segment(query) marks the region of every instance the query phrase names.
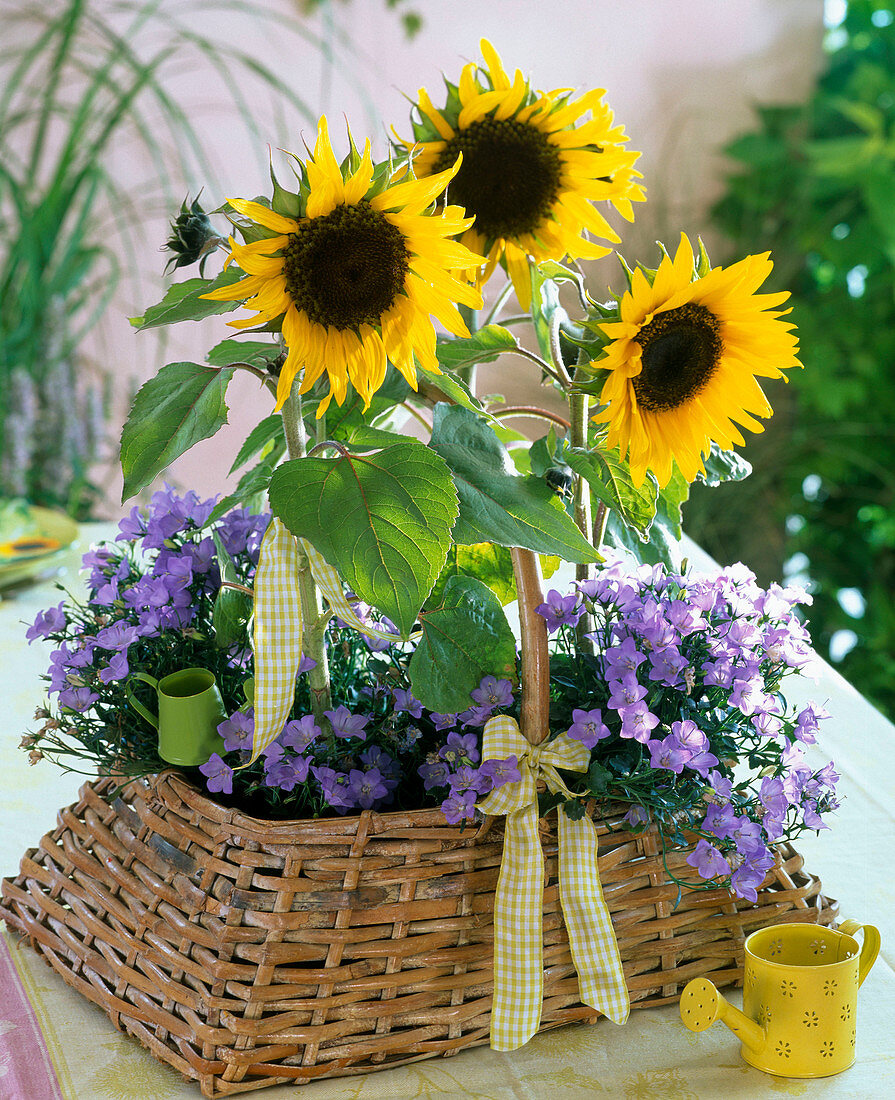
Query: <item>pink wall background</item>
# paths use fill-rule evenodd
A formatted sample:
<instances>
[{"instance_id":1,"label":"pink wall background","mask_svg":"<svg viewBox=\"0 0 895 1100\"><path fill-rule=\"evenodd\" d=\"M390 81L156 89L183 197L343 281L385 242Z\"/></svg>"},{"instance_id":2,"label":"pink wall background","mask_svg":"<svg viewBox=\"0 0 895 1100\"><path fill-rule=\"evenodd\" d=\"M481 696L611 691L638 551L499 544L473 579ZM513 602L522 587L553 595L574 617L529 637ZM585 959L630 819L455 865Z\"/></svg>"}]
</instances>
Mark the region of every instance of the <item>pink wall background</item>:
<instances>
[{"instance_id":1,"label":"pink wall background","mask_svg":"<svg viewBox=\"0 0 895 1100\"><path fill-rule=\"evenodd\" d=\"M657 238L673 244L681 230L704 237L719 260L724 254L707 225L705 210L721 189L726 164L719 147L753 123L752 104L797 101L805 97L821 61L822 5L816 0L483 0L403 0L390 11L383 0L353 0L335 3L306 21L307 29L332 43L336 61L328 63L317 48L264 35L246 14L235 11L217 28L257 54L300 92L314 112L327 112L339 154L345 115L357 140L370 135L379 154L385 153L388 126L409 132L407 95L427 86L438 103L442 69L455 80L464 61L478 57L478 39L488 36L509 68L521 67L538 88L600 87L638 150L649 195L632 227L616 218L628 259L655 263ZM258 159L268 141L299 151L314 135L314 125L272 101L267 92L248 88L260 136L251 143L221 104L223 91L207 71L197 69L179 76L174 89L203 123L208 156L216 166L220 182L207 185L204 197L210 206L226 195L252 196L268 189L267 176ZM96 368L114 372L116 399L111 435L117 435L134 389L166 362L182 359L201 361L206 350L229 333L221 317L165 333L135 333L125 320L161 297L162 285L149 275L138 289L125 282L103 324L83 352ZM269 396L247 375L236 377L229 388L230 424L171 466L168 480L206 495L229 491L236 481L225 476L240 444L253 425L272 410ZM520 359L487 377L484 385L527 401L539 394ZM142 261L148 273L160 272L164 262L157 251L167 232L164 218L148 218L141 230L145 245ZM105 515L115 517L123 513L114 444L110 444L110 460L99 474L106 491ZM590 286L596 295L619 283L617 262L611 257L590 265ZM147 169L122 148L115 171L137 183ZM408 41L396 13L416 9L425 20L420 34ZM266 6L285 13L299 9L291 0L275 0Z\"/></svg>"}]
</instances>

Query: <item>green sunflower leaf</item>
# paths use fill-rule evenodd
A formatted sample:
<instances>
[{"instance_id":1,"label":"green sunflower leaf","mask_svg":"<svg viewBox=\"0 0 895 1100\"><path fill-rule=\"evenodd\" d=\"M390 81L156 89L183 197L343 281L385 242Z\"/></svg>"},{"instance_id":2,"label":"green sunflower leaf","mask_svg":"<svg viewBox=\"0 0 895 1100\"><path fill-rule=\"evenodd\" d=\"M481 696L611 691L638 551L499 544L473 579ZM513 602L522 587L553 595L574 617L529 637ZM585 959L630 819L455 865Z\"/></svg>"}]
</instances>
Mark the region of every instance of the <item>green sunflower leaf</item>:
<instances>
[{"instance_id":1,"label":"green sunflower leaf","mask_svg":"<svg viewBox=\"0 0 895 1100\"><path fill-rule=\"evenodd\" d=\"M427 602L430 607L441 603L447 582L453 577L462 576L472 577L487 585L505 607L517 598L511 553L508 548L491 543L481 543L473 545L453 545L450 549L443 569ZM551 577L561 565L561 559L555 556L539 555L543 579Z\"/></svg>"},{"instance_id":2,"label":"green sunflower leaf","mask_svg":"<svg viewBox=\"0 0 895 1100\"><path fill-rule=\"evenodd\" d=\"M235 339L227 339L213 347L206 357L209 364L213 366L229 366L238 363L248 363L263 369L272 361L277 359L280 353L280 349L276 344L269 342L241 340Z\"/></svg>"},{"instance_id":3,"label":"green sunflower leaf","mask_svg":"<svg viewBox=\"0 0 895 1100\"><path fill-rule=\"evenodd\" d=\"M657 494L655 481L648 477L640 487L634 485L627 463L620 460L617 450L608 451L597 448L590 450L570 447L564 450L562 456L565 463L588 482L593 496L604 504L641 538L646 538L656 513Z\"/></svg>"},{"instance_id":4,"label":"green sunflower leaf","mask_svg":"<svg viewBox=\"0 0 895 1100\"><path fill-rule=\"evenodd\" d=\"M259 513L265 510L267 488L271 475L285 453L285 440L275 443L265 457L241 476L234 492L218 501L206 522L206 526L212 525L234 508L243 507Z\"/></svg>"},{"instance_id":5,"label":"green sunflower leaf","mask_svg":"<svg viewBox=\"0 0 895 1100\"><path fill-rule=\"evenodd\" d=\"M697 474L696 480L709 486L714 487L726 481L739 481L744 479L752 473L752 465L736 452L731 450L723 450L713 441L709 455L704 457L705 474Z\"/></svg>"},{"instance_id":6,"label":"green sunflower leaf","mask_svg":"<svg viewBox=\"0 0 895 1100\"><path fill-rule=\"evenodd\" d=\"M489 426L463 408L438 404L435 408L431 447L446 461L452 472L459 496L460 513L452 535L455 541L464 544L492 542L509 547L524 547L539 553L557 555L570 562L596 562L602 560L565 512L561 502L541 478L517 476L509 453Z\"/></svg>"},{"instance_id":7,"label":"green sunflower leaf","mask_svg":"<svg viewBox=\"0 0 895 1100\"><path fill-rule=\"evenodd\" d=\"M495 361L501 353L519 348L518 341L508 329L496 324L490 324L474 332L469 338L455 337L438 337L436 344L436 354L440 365L446 369L457 370L475 364Z\"/></svg>"},{"instance_id":8,"label":"green sunflower leaf","mask_svg":"<svg viewBox=\"0 0 895 1100\"><path fill-rule=\"evenodd\" d=\"M138 391L121 434L120 457L124 480L122 503L150 484L164 469L198 442L211 437L227 422L226 389L234 372L232 367L219 369L188 362L167 364Z\"/></svg>"},{"instance_id":9,"label":"green sunflower leaf","mask_svg":"<svg viewBox=\"0 0 895 1100\"><path fill-rule=\"evenodd\" d=\"M228 473L233 473L256 455L260 455L262 459L268 456L275 446L280 445L280 456L285 451L285 437L282 418L279 414L273 414L265 418L254 427L242 445Z\"/></svg>"},{"instance_id":10,"label":"green sunflower leaf","mask_svg":"<svg viewBox=\"0 0 895 1100\"><path fill-rule=\"evenodd\" d=\"M429 710L444 713L458 713L472 705L470 694L487 674L500 678L512 676L515 668L515 638L498 599L486 585L472 577L454 576L446 583L442 606L420 614L422 635L409 665L411 687L415 696Z\"/></svg>"},{"instance_id":11,"label":"green sunflower leaf","mask_svg":"<svg viewBox=\"0 0 895 1100\"><path fill-rule=\"evenodd\" d=\"M202 295L212 290L231 285L240 280L245 273L231 266L213 280L195 278L171 286L160 303L148 308L142 316L130 318L130 322L138 331L187 320L197 320L232 311L240 304L232 301L221 302L203 299Z\"/></svg>"},{"instance_id":12,"label":"green sunflower leaf","mask_svg":"<svg viewBox=\"0 0 895 1100\"><path fill-rule=\"evenodd\" d=\"M452 403L471 412L495 426L500 424L471 393L469 389L459 378L447 373L435 374L418 365L417 370L419 376L425 380L425 388L437 391Z\"/></svg>"},{"instance_id":13,"label":"green sunflower leaf","mask_svg":"<svg viewBox=\"0 0 895 1100\"><path fill-rule=\"evenodd\" d=\"M371 455L342 454L336 459L310 457L288 461L275 470L268 486L271 508L295 535L307 538L363 600L375 606L393 620L406 637L442 569L450 543L450 532L457 515L457 497L448 467L440 457L421 443L398 443Z\"/></svg>"}]
</instances>

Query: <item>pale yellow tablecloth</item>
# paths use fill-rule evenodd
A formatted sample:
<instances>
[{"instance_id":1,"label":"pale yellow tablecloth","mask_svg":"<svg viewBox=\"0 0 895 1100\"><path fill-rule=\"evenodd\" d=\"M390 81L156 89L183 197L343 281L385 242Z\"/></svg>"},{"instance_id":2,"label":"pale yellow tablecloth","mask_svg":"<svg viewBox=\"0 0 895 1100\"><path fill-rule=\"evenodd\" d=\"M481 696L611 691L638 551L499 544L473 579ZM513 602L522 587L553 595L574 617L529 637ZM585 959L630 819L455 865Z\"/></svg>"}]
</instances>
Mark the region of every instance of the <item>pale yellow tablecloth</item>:
<instances>
[{"instance_id":1,"label":"pale yellow tablecloth","mask_svg":"<svg viewBox=\"0 0 895 1100\"><path fill-rule=\"evenodd\" d=\"M876 924L882 933L883 951L859 995L858 1063L839 1077L813 1081L773 1078L747 1066L739 1059L737 1040L720 1024L698 1037L682 1027L675 1007L634 1011L622 1028L603 1020L593 1027L571 1026L537 1036L525 1049L501 1055L482 1048L370 1075L308 1084L300 1094L286 1085L251 1094L271 1100L300 1097L305 1100L407 1100L424 1097L474 1097L483 1100L581 1100L595 1096L623 1100L717 1100L722 1097L755 1100L783 1095L821 1097L825 1100L877 1100L895 1090L895 890L892 883L895 847L895 730L832 670L826 670L821 682L804 695L826 703L834 718L823 725L823 748L811 755L822 764L832 756L842 776L841 790L846 799L831 831L799 841L808 869L821 877L826 894L839 899L841 915ZM67 776L46 763L31 767L17 745L43 695L39 677L46 669L47 646L24 644L24 624L61 598L47 581L7 596L0 605L0 683L5 732L0 740L0 875L14 874L22 851L54 825L56 808L73 801L83 777ZM104 1014L73 991L27 948L12 947L12 955L40 1022L66 1100L199 1100L199 1088L159 1063L135 1041L117 1032ZM0 1064L0 1100L46 1100L4 1092L4 1071ZM76 564L86 542L109 529L88 529L71 562Z\"/></svg>"}]
</instances>

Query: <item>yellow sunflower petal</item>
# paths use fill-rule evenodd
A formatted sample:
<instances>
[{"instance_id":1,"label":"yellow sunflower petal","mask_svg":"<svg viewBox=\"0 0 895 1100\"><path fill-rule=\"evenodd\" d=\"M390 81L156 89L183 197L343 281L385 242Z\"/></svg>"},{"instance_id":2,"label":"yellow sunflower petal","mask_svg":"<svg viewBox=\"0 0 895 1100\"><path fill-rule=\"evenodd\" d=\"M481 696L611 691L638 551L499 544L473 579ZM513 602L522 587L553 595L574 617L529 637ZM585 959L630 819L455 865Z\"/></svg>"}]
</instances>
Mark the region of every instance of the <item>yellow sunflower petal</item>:
<instances>
[{"instance_id":1,"label":"yellow sunflower petal","mask_svg":"<svg viewBox=\"0 0 895 1100\"><path fill-rule=\"evenodd\" d=\"M287 234L297 232L298 224L295 220L279 214L259 203L252 201L240 199L227 199L228 203L239 213L259 224L280 234Z\"/></svg>"},{"instance_id":2,"label":"yellow sunflower petal","mask_svg":"<svg viewBox=\"0 0 895 1100\"><path fill-rule=\"evenodd\" d=\"M421 112L432 124L443 139L449 140L453 137L455 132L440 112L436 110L428 94L425 89L419 89L417 103Z\"/></svg>"},{"instance_id":3,"label":"yellow sunflower petal","mask_svg":"<svg viewBox=\"0 0 895 1100\"><path fill-rule=\"evenodd\" d=\"M497 52L489 40L482 38L480 42L480 50L487 67L492 86L496 89L507 89L511 86L510 81Z\"/></svg>"}]
</instances>

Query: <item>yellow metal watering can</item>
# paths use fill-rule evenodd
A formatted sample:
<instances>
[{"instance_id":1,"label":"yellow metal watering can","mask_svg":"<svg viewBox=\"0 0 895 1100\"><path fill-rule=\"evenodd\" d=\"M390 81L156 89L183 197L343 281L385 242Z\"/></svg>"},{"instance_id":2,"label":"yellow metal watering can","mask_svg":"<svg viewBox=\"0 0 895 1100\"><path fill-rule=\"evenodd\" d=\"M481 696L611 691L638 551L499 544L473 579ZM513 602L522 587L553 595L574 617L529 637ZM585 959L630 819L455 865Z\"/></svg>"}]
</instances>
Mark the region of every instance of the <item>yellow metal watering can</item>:
<instances>
[{"instance_id":1,"label":"yellow metal watering can","mask_svg":"<svg viewBox=\"0 0 895 1100\"><path fill-rule=\"evenodd\" d=\"M857 992L870 970L881 947L878 929L847 919L835 930L811 924L796 923L761 929L746 938L743 1007L742 1012L728 1002L707 978L696 978L686 985L679 1002L682 1021L692 1032L704 1031L720 1018L741 1041L741 1055L746 1062L762 1071L781 1076L803 1078L832 1076L852 1066L855 1056ZM863 930L863 947L853 936Z\"/></svg>"}]
</instances>

